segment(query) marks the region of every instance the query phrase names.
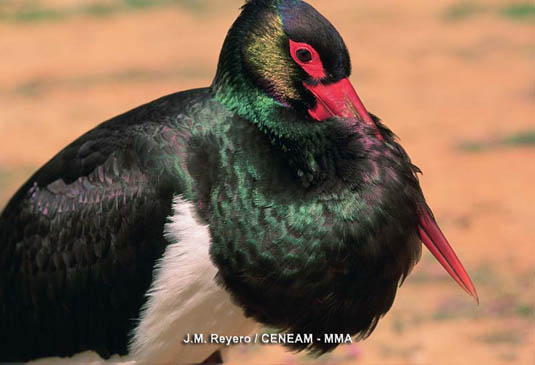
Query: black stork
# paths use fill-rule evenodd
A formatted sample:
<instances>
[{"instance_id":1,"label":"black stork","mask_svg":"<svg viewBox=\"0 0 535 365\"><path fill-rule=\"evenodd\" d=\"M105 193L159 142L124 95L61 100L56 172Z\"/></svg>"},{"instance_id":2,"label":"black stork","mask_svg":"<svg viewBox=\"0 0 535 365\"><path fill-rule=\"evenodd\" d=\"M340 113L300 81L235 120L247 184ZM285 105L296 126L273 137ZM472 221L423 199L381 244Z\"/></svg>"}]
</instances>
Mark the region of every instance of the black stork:
<instances>
[{"instance_id":1,"label":"black stork","mask_svg":"<svg viewBox=\"0 0 535 365\"><path fill-rule=\"evenodd\" d=\"M0 217L0 361L24 361L51 356L68 357L84 351L94 351L105 359L117 354L138 362L197 362L219 358L220 344L188 345L182 340L189 334L247 335L259 324L268 325L284 333L322 335L326 333L345 333L359 339L367 337L391 306L398 287L420 257L422 241L464 291L477 298L477 294L465 270L441 232L422 194L415 167L391 131L366 109L348 79L351 70L349 53L340 35L328 21L307 3L296 0L249 0L229 32L223 46L216 75L211 87L171 94L106 121L68 145L39 170L14 195ZM287 344L292 350L305 350L320 355L335 348L337 344L318 342Z\"/></svg>"}]
</instances>

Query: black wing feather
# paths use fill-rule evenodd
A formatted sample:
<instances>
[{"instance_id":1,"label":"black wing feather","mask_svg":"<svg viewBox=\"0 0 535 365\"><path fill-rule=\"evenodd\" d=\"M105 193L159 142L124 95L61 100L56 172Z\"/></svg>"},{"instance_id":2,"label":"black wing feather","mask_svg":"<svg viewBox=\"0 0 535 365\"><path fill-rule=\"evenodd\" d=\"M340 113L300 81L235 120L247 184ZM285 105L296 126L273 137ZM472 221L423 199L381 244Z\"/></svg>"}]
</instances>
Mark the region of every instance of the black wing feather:
<instances>
[{"instance_id":1,"label":"black wing feather","mask_svg":"<svg viewBox=\"0 0 535 365\"><path fill-rule=\"evenodd\" d=\"M164 150L157 138L164 124L183 107L187 94L183 93L169 96L136 109L102 124L68 146L41 169L16 193L0 217L0 361L22 361L47 356L69 356L85 350L95 350L103 357L127 353L128 335L133 328L151 282L154 263L162 254L167 243L163 237L163 227L170 213L173 194L180 193L169 174L156 163L158 151Z\"/></svg>"}]
</instances>

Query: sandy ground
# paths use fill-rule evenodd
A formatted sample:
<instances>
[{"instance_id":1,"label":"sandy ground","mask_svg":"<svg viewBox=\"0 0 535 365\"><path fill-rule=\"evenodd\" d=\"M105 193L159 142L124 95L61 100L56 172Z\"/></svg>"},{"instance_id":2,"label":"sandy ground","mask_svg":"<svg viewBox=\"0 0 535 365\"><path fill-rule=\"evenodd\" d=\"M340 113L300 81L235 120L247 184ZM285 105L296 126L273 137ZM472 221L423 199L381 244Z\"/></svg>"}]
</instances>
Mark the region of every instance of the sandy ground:
<instances>
[{"instance_id":1,"label":"sandy ground","mask_svg":"<svg viewBox=\"0 0 535 365\"><path fill-rule=\"evenodd\" d=\"M335 1L310 1L335 24L344 37L352 55L354 84L369 109L380 116L399 136L414 162L424 171L421 181L425 194L442 227L476 283L481 301L478 307L448 277L428 253L400 290L393 308L367 341L341 346L335 352L319 359L291 354L279 346L237 346L229 350L230 364L416 364L535 364L534 286L535 200L535 145L499 142L514 134L535 130L535 63L534 20L504 15L500 9L511 2L488 1L468 10L455 1ZM61 16L23 21L0 16L0 207L32 172L73 139L104 120L150 100L175 91L208 85L213 76L220 47L226 32L238 12L239 0L213 0L186 6L176 5L118 10L104 14L83 10L69 11ZM37 1L54 9L78 9L80 0ZM8 0L0 4L0 11L11 11L21 4Z\"/></svg>"}]
</instances>

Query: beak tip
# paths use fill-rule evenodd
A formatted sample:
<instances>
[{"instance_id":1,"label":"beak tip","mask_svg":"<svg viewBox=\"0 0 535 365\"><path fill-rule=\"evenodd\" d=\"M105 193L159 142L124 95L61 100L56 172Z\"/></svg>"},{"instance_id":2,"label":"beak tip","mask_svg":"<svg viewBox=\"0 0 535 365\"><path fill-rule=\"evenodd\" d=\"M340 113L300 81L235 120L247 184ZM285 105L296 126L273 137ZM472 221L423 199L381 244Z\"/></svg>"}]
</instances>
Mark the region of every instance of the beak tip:
<instances>
[{"instance_id":1,"label":"beak tip","mask_svg":"<svg viewBox=\"0 0 535 365\"><path fill-rule=\"evenodd\" d=\"M473 285L469 293L468 294L473 298L476 303L477 306L479 306L480 302L478 294L474 286Z\"/></svg>"},{"instance_id":2,"label":"beak tip","mask_svg":"<svg viewBox=\"0 0 535 365\"><path fill-rule=\"evenodd\" d=\"M479 298L476 290L468 274L435 221L429 208L420 210L419 235L422 241L440 263L463 290L468 294L473 297L477 305L479 305Z\"/></svg>"}]
</instances>

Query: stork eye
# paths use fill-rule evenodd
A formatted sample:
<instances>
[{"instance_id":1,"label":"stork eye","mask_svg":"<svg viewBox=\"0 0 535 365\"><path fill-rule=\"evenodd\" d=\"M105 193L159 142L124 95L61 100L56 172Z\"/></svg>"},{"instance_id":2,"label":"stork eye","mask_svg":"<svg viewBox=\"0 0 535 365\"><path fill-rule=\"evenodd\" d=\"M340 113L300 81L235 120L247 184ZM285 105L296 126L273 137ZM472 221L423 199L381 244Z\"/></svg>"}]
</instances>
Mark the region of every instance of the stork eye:
<instances>
[{"instance_id":1,"label":"stork eye","mask_svg":"<svg viewBox=\"0 0 535 365\"><path fill-rule=\"evenodd\" d=\"M290 54L293 60L312 78L317 80L325 78L327 74L323 66L319 53L310 45L306 43L296 42L289 38Z\"/></svg>"},{"instance_id":2,"label":"stork eye","mask_svg":"<svg viewBox=\"0 0 535 365\"><path fill-rule=\"evenodd\" d=\"M305 49L306 48L301 48L296 51L296 56L299 60L300 61L304 63L310 62L312 59L312 55L309 50Z\"/></svg>"}]
</instances>

